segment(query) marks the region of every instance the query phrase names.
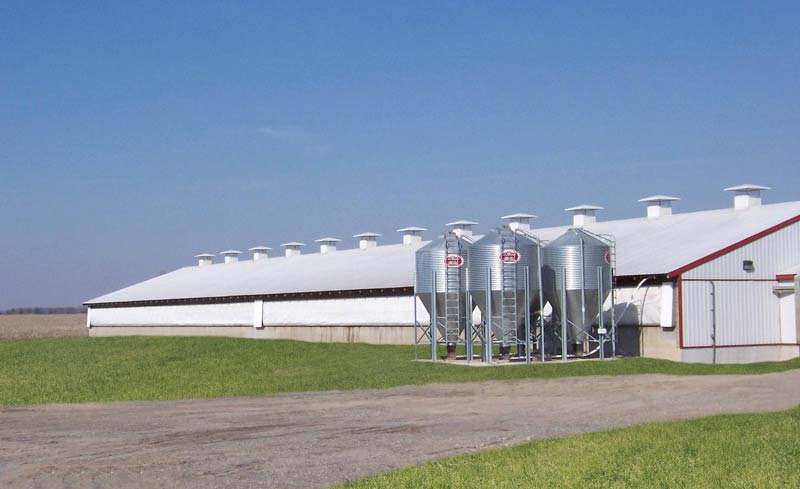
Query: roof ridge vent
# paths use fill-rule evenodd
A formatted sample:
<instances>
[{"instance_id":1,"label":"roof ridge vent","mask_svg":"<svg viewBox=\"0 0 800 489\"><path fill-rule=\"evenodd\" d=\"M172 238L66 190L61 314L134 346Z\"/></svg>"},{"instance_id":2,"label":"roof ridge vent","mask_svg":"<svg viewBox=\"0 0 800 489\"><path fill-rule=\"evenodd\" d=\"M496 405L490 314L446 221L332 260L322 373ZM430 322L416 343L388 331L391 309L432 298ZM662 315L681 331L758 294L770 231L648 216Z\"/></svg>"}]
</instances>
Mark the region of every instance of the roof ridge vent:
<instances>
[{"instance_id":1,"label":"roof ridge vent","mask_svg":"<svg viewBox=\"0 0 800 489\"><path fill-rule=\"evenodd\" d=\"M511 214L509 215L503 216L500 218L509 221L508 226L512 231L521 230L530 230L530 219L536 218L537 216L532 214L520 213Z\"/></svg>"},{"instance_id":2,"label":"roof ridge vent","mask_svg":"<svg viewBox=\"0 0 800 489\"><path fill-rule=\"evenodd\" d=\"M224 257L224 263L227 264L234 263L238 262L238 257L243 252L236 250L228 250L220 252Z\"/></svg>"},{"instance_id":3,"label":"roof ridge vent","mask_svg":"<svg viewBox=\"0 0 800 489\"><path fill-rule=\"evenodd\" d=\"M422 233L428 229L420 227L410 226L403 228L399 229L396 231L402 233L403 237L403 244L408 245L421 242L422 240Z\"/></svg>"},{"instance_id":4,"label":"roof ridge vent","mask_svg":"<svg viewBox=\"0 0 800 489\"><path fill-rule=\"evenodd\" d=\"M765 186L749 184L744 184L742 185L725 188L724 191L730 192L734 192L734 208L737 210L742 210L760 206L762 201L761 196L761 191L766 190L771 190L771 188Z\"/></svg>"},{"instance_id":5,"label":"roof ridge vent","mask_svg":"<svg viewBox=\"0 0 800 489\"><path fill-rule=\"evenodd\" d=\"M604 209L603 207L584 204L568 208L564 211L573 213L573 227L583 227L588 224L592 224L597 221L596 212Z\"/></svg>"},{"instance_id":6,"label":"roof ridge vent","mask_svg":"<svg viewBox=\"0 0 800 489\"><path fill-rule=\"evenodd\" d=\"M315 240L316 243L320 243L320 254L324 254L329 253L336 251L337 247L337 243L341 242L342 240L337 238L333 238L327 237L329 238L322 238Z\"/></svg>"},{"instance_id":7,"label":"roof ridge vent","mask_svg":"<svg viewBox=\"0 0 800 489\"><path fill-rule=\"evenodd\" d=\"M453 222L447 223L446 226L451 227L451 231L459 238L464 237L473 237L473 232L472 227L480 223L466 220L459 220Z\"/></svg>"},{"instance_id":8,"label":"roof ridge vent","mask_svg":"<svg viewBox=\"0 0 800 489\"><path fill-rule=\"evenodd\" d=\"M257 246L248 249L252 252L253 261L255 261L268 258L268 253L272 248L264 246Z\"/></svg>"},{"instance_id":9,"label":"roof ridge vent","mask_svg":"<svg viewBox=\"0 0 800 489\"><path fill-rule=\"evenodd\" d=\"M302 253L301 248L306 244L298 242L289 242L279 245L285 249L285 256L290 257L299 255Z\"/></svg>"},{"instance_id":10,"label":"roof ridge vent","mask_svg":"<svg viewBox=\"0 0 800 489\"><path fill-rule=\"evenodd\" d=\"M204 253L196 255L195 254L194 258L198 259L198 266L204 266L213 264L213 259L215 256L214 254Z\"/></svg>"},{"instance_id":11,"label":"roof ridge vent","mask_svg":"<svg viewBox=\"0 0 800 489\"><path fill-rule=\"evenodd\" d=\"M377 238L382 236L381 234L372 232L365 232L354 235L353 237L359 238L359 248L363 250L366 249L373 248L377 246Z\"/></svg>"},{"instance_id":12,"label":"roof ridge vent","mask_svg":"<svg viewBox=\"0 0 800 489\"><path fill-rule=\"evenodd\" d=\"M653 196L647 197L638 200L640 202L648 204L647 209L647 217L651 219L673 214L672 213L672 202L678 201L682 200L680 198L666 195L657 195Z\"/></svg>"}]
</instances>

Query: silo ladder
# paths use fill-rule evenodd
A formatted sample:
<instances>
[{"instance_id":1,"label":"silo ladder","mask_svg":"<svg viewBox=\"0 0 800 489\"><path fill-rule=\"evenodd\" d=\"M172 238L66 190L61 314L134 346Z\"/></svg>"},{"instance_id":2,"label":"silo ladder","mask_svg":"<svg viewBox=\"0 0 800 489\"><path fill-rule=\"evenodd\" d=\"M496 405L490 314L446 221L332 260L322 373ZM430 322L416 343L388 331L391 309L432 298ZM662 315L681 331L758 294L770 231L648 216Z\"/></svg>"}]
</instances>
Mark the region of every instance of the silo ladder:
<instances>
[{"instance_id":1,"label":"silo ladder","mask_svg":"<svg viewBox=\"0 0 800 489\"><path fill-rule=\"evenodd\" d=\"M461 322L461 268L457 267L447 267L445 274L445 342L451 342L450 338L458 336ZM446 253L449 255L454 254L461 255L461 245L457 237L449 233L445 239Z\"/></svg>"},{"instance_id":2,"label":"silo ladder","mask_svg":"<svg viewBox=\"0 0 800 489\"><path fill-rule=\"evenodd\" d=\"M515 340L517 335L517 290L518 286L517 273L517 263L507 263L503 262L501 270L501 327L505 338L496 338L499 340L506 342ZM505 237L505 243L515 243L514 249L516 249L516 236L512 235Z\"/></svg>"}]
</instances>

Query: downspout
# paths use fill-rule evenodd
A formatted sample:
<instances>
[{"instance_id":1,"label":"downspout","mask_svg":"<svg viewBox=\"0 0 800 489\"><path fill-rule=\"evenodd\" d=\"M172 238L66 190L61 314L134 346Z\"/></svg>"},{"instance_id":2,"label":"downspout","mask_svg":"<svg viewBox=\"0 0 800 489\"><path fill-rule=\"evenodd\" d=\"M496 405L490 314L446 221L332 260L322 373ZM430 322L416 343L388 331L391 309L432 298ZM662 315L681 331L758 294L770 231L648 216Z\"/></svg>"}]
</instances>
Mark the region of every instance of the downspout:
<instances>
[{"instance_id":1,"label":"downspout","mask_svg":"<svg viewBox=\"0 0 800 489\"><path fill-rule=\"evenodd\" d=\"M709 280L708 282L711 286L711 303L712 325L711 337L712 343L712 364L716 364L716 309L715 298L716 300L715 284L713 280Z\"/></svg>"}]
</instances>

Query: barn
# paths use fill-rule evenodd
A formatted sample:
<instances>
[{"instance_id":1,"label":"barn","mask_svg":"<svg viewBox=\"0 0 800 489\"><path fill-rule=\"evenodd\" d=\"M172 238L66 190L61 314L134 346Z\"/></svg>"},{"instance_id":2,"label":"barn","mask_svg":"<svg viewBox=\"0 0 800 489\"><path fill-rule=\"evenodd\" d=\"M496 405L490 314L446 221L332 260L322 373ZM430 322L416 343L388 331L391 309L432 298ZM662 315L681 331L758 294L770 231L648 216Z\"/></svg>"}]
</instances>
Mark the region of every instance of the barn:
<instances>
[{"instance_id":1,"label":"barn","mask_svg":"<svg viewBox=\"0 0 800 489\"><path fill-rule=\"evenodd\" d=\"M553 240L573 226L601 235L612 236L616 244L614 295L604 306L615 311L619 354L694 362L738 363L781 360L800 356L800 296L797 292L800 267L800 201L762 205L761 193L769 188L753 184L724 189L734 195L732 207L691 213L672 213L677 197L658 195L639 200L647 207L643 217L611 221L597 220L598 206L582 205L566 209L573 214L571 225L531 230L545 242ZM270 257L266 246L251 247L253 259L241 261L237 250L222 251L224 262L213 263L214 255L197 255L198 263L85 302L88 308L87 325L92 336L129 335L209 335L325 341L406 344L415 342L414 314L420 322L429 321L424 308L415 305L415 254L424 244L421 227L399 228L403 243L378 245L378 233L358 233L359 248L337 251L337 238L320 238L318 253L302 253L303 243L283 243L284 256ZM472 222L459 220L450 226L471 233ZM506 217L518 222L528 219L518 214Z\"/></svg>"}]
</instances>

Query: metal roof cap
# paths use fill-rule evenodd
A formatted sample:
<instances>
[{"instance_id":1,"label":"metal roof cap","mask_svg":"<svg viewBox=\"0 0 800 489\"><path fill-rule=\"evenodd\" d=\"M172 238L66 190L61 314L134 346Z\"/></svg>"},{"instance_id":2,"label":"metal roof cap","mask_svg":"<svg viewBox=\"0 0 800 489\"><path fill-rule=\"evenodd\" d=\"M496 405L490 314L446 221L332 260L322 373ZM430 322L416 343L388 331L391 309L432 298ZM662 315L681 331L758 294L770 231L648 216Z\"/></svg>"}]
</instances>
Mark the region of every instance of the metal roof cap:
<instances>
[{"instance_id":1,"label":"metal roof cap","mask_svg":"<svg viewBox=\"0 0 800 489\"><path fill-rule=\"evenodd\" d=\"M656 195L654 196L646 197L638 200L638 202L649 203L656 203L665 202L680 201L681 199L677 197L662 195Z\"/></svg>"},{"instance_id":2,"label":"metal roof cap","mask_svg":"<svg viewBox=\"0 0 800 489\"><path fill-rule=\"evenodd\" d=\"M520 213L514 213L516 214L505 215L507 216L502 216L501 219L530 219L535 218L538 216L532 214Z\"/></svg>"},{"instance_id":3,"label":"metal roof cap","mask_svg":"<svg viewBox=\"0 0 800 489\"><path fill-rule=\"evenodd\" d=\"M733 192L749 192L767 190L771 190L771 187L764 186L751 184L745 184L726 188L725 187L724 191Z\"/></svg>"},{"instance_id":4,"label":"metal roof cap","mask_svg":"<svg viewBox=\"0 0 800 489\"><path fill-rule=\"evenodd\" d=\"M603 210L605 208L598 206L583 204L580 205L564 209L566 212L570 212L591 211ZM640 200L641 203L644 200Z\"/></svg>"}]
</instances>

